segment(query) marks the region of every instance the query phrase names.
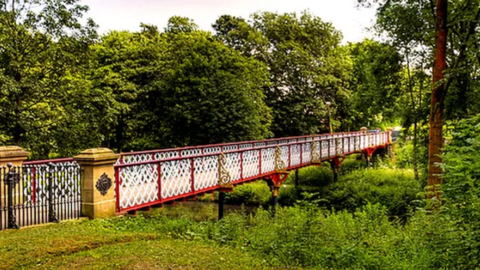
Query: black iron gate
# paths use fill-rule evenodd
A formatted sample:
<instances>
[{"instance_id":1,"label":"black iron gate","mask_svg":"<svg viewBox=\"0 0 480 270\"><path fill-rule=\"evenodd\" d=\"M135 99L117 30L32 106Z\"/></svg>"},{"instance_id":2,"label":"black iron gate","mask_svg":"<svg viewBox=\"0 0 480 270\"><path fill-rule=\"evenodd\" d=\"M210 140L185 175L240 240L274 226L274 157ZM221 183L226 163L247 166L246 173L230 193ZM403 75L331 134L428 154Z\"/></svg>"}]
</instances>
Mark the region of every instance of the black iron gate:
<instances>
[{"instance_id":1,"label":"black iron gate","mask_svg":"<svg viewBox=\"0 0 480 270\"><path fill-rule=\"evenodd\" d=\"M81 213L81 192L80 187L81 177L79 165L74 162L55 163L15 166L11 165L0 167L0 230L11 228L18 228L22 226L27 226L51 222L59 222L60 220L73 219L80 217Z\"/></svg>"}]
</instances>

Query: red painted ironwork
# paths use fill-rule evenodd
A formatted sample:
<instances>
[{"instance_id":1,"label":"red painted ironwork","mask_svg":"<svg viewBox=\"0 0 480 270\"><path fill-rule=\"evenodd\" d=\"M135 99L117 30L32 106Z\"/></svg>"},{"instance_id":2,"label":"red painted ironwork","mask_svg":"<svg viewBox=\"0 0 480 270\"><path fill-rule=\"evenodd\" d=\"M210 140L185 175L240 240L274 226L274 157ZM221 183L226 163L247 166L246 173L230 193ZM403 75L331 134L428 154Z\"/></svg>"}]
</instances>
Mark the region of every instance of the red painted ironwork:
<instances>
[{"instance_id":1,"label":"red painted ironwork","mask_svg":"<svg viewBox=\"0 0 480 270\"><path fill-rule=\"evenodd\" d=\"M308 166L318 164L318 157L320 162L330 160L339 165L346 155L388 145L388 133L365 134L359 132L343 133L295 137L266 140L169 149L138 152L122 154L115 166L117 212L126 212L177 200L181 200L208 192L219 190L225 187L219 185L220 170L223 182L226 178L233 186L259 179L269 179L278 185L285 179L289 171ZM276 169L279 161L284 167L281 172ZM324 144L328 145L328 155L323 154ZM220 155L224 162L219 162Z\"/></svg>"}]
</instances>

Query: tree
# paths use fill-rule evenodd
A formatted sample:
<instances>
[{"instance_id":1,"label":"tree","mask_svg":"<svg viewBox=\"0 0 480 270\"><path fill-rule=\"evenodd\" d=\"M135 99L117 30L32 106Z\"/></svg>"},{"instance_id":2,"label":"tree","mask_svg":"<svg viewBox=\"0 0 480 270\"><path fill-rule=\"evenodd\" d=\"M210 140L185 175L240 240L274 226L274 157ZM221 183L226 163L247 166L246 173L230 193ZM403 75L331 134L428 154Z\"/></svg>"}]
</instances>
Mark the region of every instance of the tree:
<instances>
[{"instance_id":1,"label":"tree","mask_svg":"<svg viewBox=\"0 0 480 270\"><path fill-rule=\"evenodd\" d=\"M151 110L149 125L152 129L149 148L226 142L267 138L271 136L269 129L271 119L270 110L265 104L262 88L268 83L267 70L263 64L255 59L243 56L238 52L229 48L212 37L210 33L196 30L190 32L190 28L179 27L187 31L167 31L161 35L165 42L165 54L162 72L152 84L148 86L148 100L144 105Z\"/></svg>"},{"instance_id":2,"label":"tree","mask_svg":"<svg viewBox=\"0 0 480 270\"><path fill-rule=\"evenodd\" d=\"M276 137L319 133L322 127L325 131L327 124L326 118L327 110L325 102L329 101L333 103L334 113L342 110L349 94L348 87L348 78L351 64L345 51L339 47L341 35L330 23L323 22L320 18L313 16L307 12L303 12L298 18L295 13L279 14L267 12L252 14L252 20L247 23L243 19L229 16L223 16L213 25L218 39L247 56L252 56L268 65L271 84L264 89L267 105L272 108L273 119L272 130Z\"/></svg>"},{"instance_id":3,"label":"tree","mask_svg":"<svg viewBox=\"0 0 480 270\"><path fill-rule=\"evenodd\" d=\"M433 68L431 84L430 128L429 149L429 185L433 186L439 184L441 171L437 164L441 162L440 154L443 143L444 107L447 100L457 98L451 94L460 94L468 98L460 82L471 81L476 77L472 59L478 52L476 45L478 38L478 21L480 17L480 1L476 0L455 1L437 0L437 4L432 0L413 1L393 0L359 0L359 4L378 4L376 29L387 35L393 43L400 44L416 51L416 54L425 59L420 63L426 63L425 68ZM452 107L446 108L447 112L459 106L450 103ZM457 87L456 91L448 91L452 85Z\"/></svg>"},{"instance_id":4,"label":"tree","mask_svg":"<svg viewBox=\"0 0 480 270\"><path fill-rule=\"evenodd\" d=\"M91 128L94 123L85 122L87 117L95 114L85 98L89 96L89 82L85 80L83 75L89 59L88 47L96 37L95 24L89 19L84 27L79 20L89 8L77 4L78 0L27 0L23 1L13 0L2 0L0 5L0 129L7 138L7 142L21 145L33 151L35 157L47 157L52 150L63 155L70 154L70 149L96 144L100 138L91 135Z\"/></svg>"},{"instance_id":5,"label":"tree","mask_svg":"<svg viewBox=\"0 0 480 270\"><path fill-rule=\"evenodd\" d=\"M145 132L148 132L146 116L149 108L145 107L147 86L152 83L161 72L163 64L162 60L163 54L164 40L160 38L160 34L155 26L141 24L142 31L135 33L125 31L119 32L113 31L103 36L100 41L91 47L94 61L90 77L93 84L93 88L104 93L107 99L104 104L107 109L102 120L101 132L104 137L104 145L121 152L125 149L130 150L141 147Z\"/></svg>"},{"instance_id":6,"label":"tree","mask_svg":"<svg viewBox=\"0 0 480 270\"><path fill-rule=\"evenodd\" d=\"M390 45L367 39L359 43L348 43L347 48L353 63L353 70L352 81L350 85L352 92L351 98L352 102L352 112L350 113L352 118L353 129L359 130L361 126L368 126L377 127L383 121L388 120L392 121L396 116L397 108L396 103L401 93L402 63L402 57L396 48Z\"/></svg>"}]
</instances>

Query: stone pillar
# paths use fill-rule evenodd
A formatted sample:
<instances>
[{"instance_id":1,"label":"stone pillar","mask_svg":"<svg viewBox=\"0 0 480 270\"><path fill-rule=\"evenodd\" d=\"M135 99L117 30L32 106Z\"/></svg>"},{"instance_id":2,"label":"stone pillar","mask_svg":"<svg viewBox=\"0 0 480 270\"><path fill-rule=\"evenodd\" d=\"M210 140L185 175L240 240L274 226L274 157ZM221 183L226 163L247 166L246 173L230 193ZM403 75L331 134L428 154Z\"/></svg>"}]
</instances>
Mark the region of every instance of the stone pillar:
<instances>
[{"instance_id":1,"label":"stone pillar","mask_svg":"<svg viewBox=\"0 0 480 270\"><path fill-rule=\"evenodd\" d=\"M74 158L81 167L82 175L81 191L82 195L82 215L91 218L101 218L110 217L115 215L114 179L114 164L120 156L107 148L98 148L85 150Z\"/></svg>"},{"instance_id":2,"label":"stone pillar","mask_svg":"<svg viewBox=\"0 0 480 270\"><path fill-rule=\"evenodd\" d=\"M0 146L0 167L6 167L9 162L14 166L21 166L22 164L27 158L30 154L30 152L26 151L22 148L17 146ZM6 201L8 192L7 187L4 183L4 176L0 174L0 181L1 189L0 199L2 203ZM23 201L22 191L16 190L14 196L19 203Z\"/></svg>"},{"instance_id":3,"label":"stone pillar","mask_svg":"<svg viewBox=\"0 0 480 270\"><path fill-rule=\"evenodd\" d=\"M9 163L10 163L14 166L18 166L22 165L23 161L25 161L30 154L30 152L26 151L22 148L17 146L0 146L0 166L5 166Z\"/></svg>"}]
</instances>

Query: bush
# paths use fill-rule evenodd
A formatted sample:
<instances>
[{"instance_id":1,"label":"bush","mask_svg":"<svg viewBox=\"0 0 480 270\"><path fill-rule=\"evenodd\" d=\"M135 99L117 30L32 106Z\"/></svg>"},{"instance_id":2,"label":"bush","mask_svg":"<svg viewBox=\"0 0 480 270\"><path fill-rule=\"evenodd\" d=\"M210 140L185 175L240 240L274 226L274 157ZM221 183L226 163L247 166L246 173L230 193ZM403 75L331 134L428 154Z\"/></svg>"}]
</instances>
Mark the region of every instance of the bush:
<instances>
[{"instance_id":1,"label":"bush","mask_svg":"<svg viewBox=\"0 0 480 270\"><path fill-rule=\"evenodd\" d=\"M266 206L269 205L272 199L272 193L269 187L265 181L257 181L241 185L236 186L231 193L226 193L225 200L226 203L231 204L260 205Z\"/></svg>"},{"instance_id":2,"label":"bush","mask_svg":"<svg viewBox=\"0 0 480 270\"><path fill-rule=\"evenodd\" d=\"M443 162L444 175L442 189L443 193L442 200L444 204L441 211L445 218L453 222L456 230L449 233L450 237L448 250L450 257L458 260L450 261L452 265L460 265L464 269L474 269L480 265L480 115L473 118L460 121L452 135L451 143L445 147L444 151Z\"/></svg>"},{"instance_id":3,"label":"bush","mask_svg":"<svg viewBox=\"0 0 480 270\"><path fill-rule=\"evenodd\" d=\"M417 207L422 203L421 185L414 179L414 175L412 170L402 169L378 168L380 169L360 170L354 171L347 175L342 176L338 182L333 184L322 190L320 196L323 200L322 205L326 207L332 207L338 210L347 210L351 212L369 203L379 203L385 206L388 214L401 217L407 217Z\"/></svg>"},{"instance_id":4,"label":"bush","mask_svg":"<svg viewBox=\"0 0 480 270\"><path fill-rule=\"evenodd\" d=\"M345 159L341 165L339 173L342 174L347 174L356 170L363 169L365 169L367 164L364 160L362 160L360 155L350 155Z\"/></svg>"},{"instance_id":5,"label":"bush","mask_svg":"<svg viewBox=\"0 0 480 270\"><path fill-rule=\"evenodd\" d=\"M197 233L203 236L205 240L215 243L234 246L263 257L270 265L279 267L286 266L314 267L316 269L433 269L438 261L436 254L430 254L432 246L428 242L427 234L433 230L432 218L419 213L415 219L403 226L399 226L391 222L385 214L386 208L378 204L374 205L368 204L352 214L345 211L332 213L322 211L316 207L306 206L301 204L294 207L279 208L274 219L269 212L260 209L255 216L244 216L236 214L227 216L221 222L204 224Z\"/></svg>"},{"instance_id":6,"label":"bush","mask_svg":"<svg viewBox=\"0 0 480 270\"><path fill-rule=\"evenodd\" d=\"M298 174L298 182L299 186L320 187L325 186L333 182L333 173L330 167L326 163L321 166L311 166L299 169ZM284 184L290 185L294 185L295 181L295 172L291 172Z\"/></svg>"}]
</instances>

